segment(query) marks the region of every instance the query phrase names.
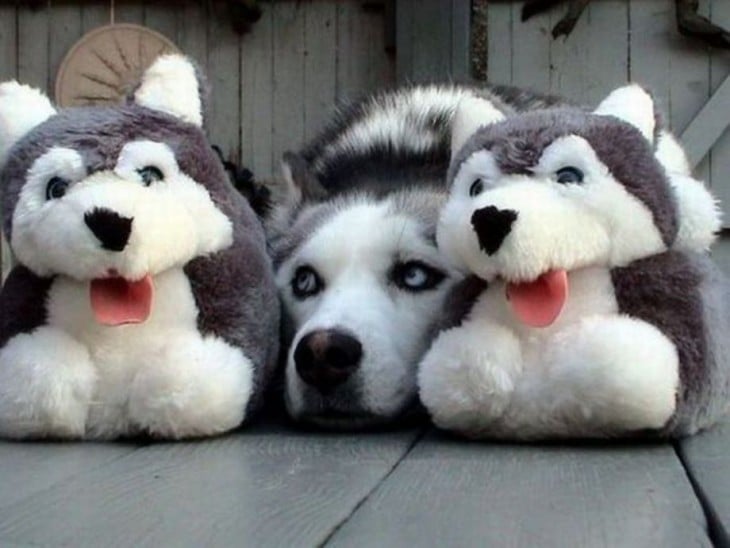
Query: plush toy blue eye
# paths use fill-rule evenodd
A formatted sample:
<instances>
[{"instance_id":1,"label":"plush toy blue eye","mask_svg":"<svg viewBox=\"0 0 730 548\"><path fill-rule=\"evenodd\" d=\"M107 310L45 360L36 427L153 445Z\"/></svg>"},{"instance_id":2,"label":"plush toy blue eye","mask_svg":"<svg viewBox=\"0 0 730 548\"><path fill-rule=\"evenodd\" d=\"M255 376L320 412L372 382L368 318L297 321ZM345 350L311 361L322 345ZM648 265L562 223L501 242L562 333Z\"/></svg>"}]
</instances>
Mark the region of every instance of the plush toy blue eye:
<instances>
[{"instance_id":1,"label":"plush toy blue eye","mask_svg":"<svg viewBox=\"0 0 730 548\"><path fill-rule=\"evenodd\" d=\"M319 276L314 269L308 266L302 266L297 269L291 282L292 291L295 297L302 299L312 296L321 291L323 284Z\"/></svg>"},{"instance_id":2,"label":"plush toy blue eye","mask_svg":"<svg viewBox=\"0 0 730 548\"><path fill-rule=\"evenodd\" d=\"M557 182L561 184L575 184L583 182L584 178L584 173L580 169L571 166L567 166L560 169L556 172Z\"/></svg>"},{"instance_id":3,"label":"plush toy blue eye","mask_svg":"<svg viewBox=\"0 0 730 548\"><path fill-rule=\"evenodd\" d=\"M420 261L409 261L402 263L398 263L394 266L390 276L392 281L401 289L412 292L424 291L435 288L446 277L443 273L436 269Z\"/></svg>"},{"instance_id":4,"label":"plush toy blue eye","mask_svg":"<svg viewBox=\"0 0 730 548\"><path fill-rule=\"evenodd\" d=\"M475 197L482 193L484 189L484 184L481 179L477 179L470 185L469 193L470 197Z\"/></svg>"},{"instance_id":5,"label":"plush toy blue eye","mask_svg":"<svg viewBox=\"0 0 730 548\"><path fill-rule=\"evenodd\" d=\"M67 190L70 185L69 181L57 176L55 176L49 180L46 187L46 199L51 200L58 199L62 197L66 194Z\"/></svg>"},{"instance_id":6,"label":"plush toy blue eye","mask_svg":"<svg viewBox=\"0 0 730 548\"><path fill-rule=\"evenodd\" d=\"M137 170L137 171L146 187L155 182L160 181L164 179L164 176L161 170L155 166L149 165Z\"/></svg>"}]
</instances>

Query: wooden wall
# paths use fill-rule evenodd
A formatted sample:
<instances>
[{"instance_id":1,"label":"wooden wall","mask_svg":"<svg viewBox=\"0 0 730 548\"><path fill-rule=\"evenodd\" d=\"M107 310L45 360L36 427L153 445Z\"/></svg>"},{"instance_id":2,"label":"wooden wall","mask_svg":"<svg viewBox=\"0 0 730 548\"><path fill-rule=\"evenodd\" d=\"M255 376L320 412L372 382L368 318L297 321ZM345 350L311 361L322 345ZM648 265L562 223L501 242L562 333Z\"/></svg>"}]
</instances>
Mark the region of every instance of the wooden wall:
<instances>
[{"instance_id":1,"label":"wooden wall","mask_svg":"<svg viewBox=\"0 0 730 548\"><path fill-rule=\"evenodd\" d=\"M565 6L556 8L527 22L521 22L522 1L474 0L479 6L466 26L482 34L470 36L482 44L483 57L475 60L485 66L488 82L514 85L564 96L586 105L596 104L612 89L630 81L639 82L649 87L657 97L671 127L679 136L730 73L730 51L713 49L680 35L676 27L674 0L592 0L569 37L553 40L551 30L567 11ZM459 14L451 0L399 0L398 26L408 29L410 43L422 43L423 47L398 51L398 75L401 80L422 81L452 78L461 81L460 64L451 62L443 50L451 46L450 59L461 59L466 46L454 24L459 24ZM696 175L707 181L723 204L725 233L716 247L716 255L730 273L730 132L726 131L697 167ZM700 0L700 13L730 30L730 0ZM726 125L730 119L730 111L717 111L717 115Z\"/></svg>"},{"instance_id":2,"label":"wooden wall","mask_svg":"<svg viewBox=\"0 0 730 548\"><path fill-rule=\"evenodd\" d=\"M391 85L395 77L395 60L385 49L385 13L381 10L364 10L359 0L299 0L262 2L263 15L248 34L239 37L226 19L224 6L205 0L182 2L177 7L165 2L115 0L114 21L143 24L162 33L199 62L208 75L213 88L210 109L211 140L222 147L227 157L244 162L259 177L270 177L277 172L282 151L298 147L318 130L331 113L336 101L357 96L373 89ZM37 9L0 5L0 82L11 77L52 91L58 68L66 52L82 35L95 27L109 23L112 16L109 3L61 1L50 0L47 7Z\"/></svg>"},{"instance_id":3,"label":"wooden wall","mask_svg":"<svg viewBox=\"0 0 730 548\"><path fill-rule=\"evenodd\" d=\"M539 16L525 23L520 21L520 3L490 3L487 10L488 47L487 72L490 81L509 83L563 95L585 104L596 104L610 89L628 81L636 81L649 86L659 100L672 128L680 134L730 72L730 51L711 50L700 43L681 36L676 29L673 0L593 0L567 39L553 40L550 31L563 14L563 10L554 10L547 16ZM719 196L730 206L730 134L725 134L698 167L697 174L707 180ZM701 12L715 22L730 29L730 2L726 0L703 0L701 4ZM719 111L718 116L730 117L730 113ZM726 217L726 226L730 226L730 213Z\"/></svg>"}]
</instances>

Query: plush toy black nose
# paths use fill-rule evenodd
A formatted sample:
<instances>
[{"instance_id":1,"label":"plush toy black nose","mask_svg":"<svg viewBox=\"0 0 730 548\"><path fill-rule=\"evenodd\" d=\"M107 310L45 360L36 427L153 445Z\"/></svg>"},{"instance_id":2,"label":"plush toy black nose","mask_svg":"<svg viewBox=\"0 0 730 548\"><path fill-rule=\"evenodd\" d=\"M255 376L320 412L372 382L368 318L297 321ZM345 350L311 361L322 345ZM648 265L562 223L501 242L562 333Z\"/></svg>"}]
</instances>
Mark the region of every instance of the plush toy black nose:
<instances>
[{"instance_id":1,"label":"plush toy black nose","mask_svg":"<svg viewBox=\"0 0 730 548\"><path fill-rule=\"evenodd\" d=\"M509 233L514 222L518 216L517 212L510 210L501 210L493 206L487 206L474 212L471 219L472 226L477 235L481 249L489 255L493 254L498 250Z\"/></svg>"},{"instance_id":2,"label":"plush toy black nose","mask_svg":"<svg viewBox=\"0 0 730 548\"><path fill-rule=\"evenodd\" d=\"M346 333L334 330L318 330L305 335L298 343L294 353L294 359L297 372L304 382L315 387L324 393L345 382L359 366L362 356L362 346L358 340Z\"/></svg>"},{"instance_id":3,"label":"plush toy black nose","mask_svg":"<svg viewBox=\"0 0 730 548\"><path fill-rule=\"evenodd\" d=\"M89 212L87 212L84 217L85 223L96 237L101 243L102 248L112 251L121 252L127 245L131 231L133 219L121 216L114 211L104 208L97 208Z\"/></svg>"}]
</instances>

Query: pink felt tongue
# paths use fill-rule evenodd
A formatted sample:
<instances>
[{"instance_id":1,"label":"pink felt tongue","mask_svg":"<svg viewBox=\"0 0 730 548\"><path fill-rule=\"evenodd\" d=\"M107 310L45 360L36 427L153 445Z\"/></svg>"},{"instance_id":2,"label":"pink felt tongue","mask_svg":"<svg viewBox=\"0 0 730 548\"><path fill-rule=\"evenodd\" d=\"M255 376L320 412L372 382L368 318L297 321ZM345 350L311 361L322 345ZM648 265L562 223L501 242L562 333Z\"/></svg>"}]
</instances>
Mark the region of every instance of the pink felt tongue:
<instances>
[{"instance_id":1,"label":"pink felt tongue","mask_svg":"<svg viewBox=\"0 0 730 548\"><path fill-rule=\"evenodd\" d=\"M151 276L147 275L139 281L131 282L119 277L92 280L90 287L90 300L92 309L97 322L105 325L114 326L126 324L144 322L150 315L154 289Z\"/></svg>"},{"instance_id":2,"label":"pink felt tongue","mask_svg":"<svg viewBox=\"0 0 730 548\"><path fill-rule=\"evenodd\" d=\"M507 297L516 316L524 323L532 327L546 327L552 324L560 314L562 310L568 295L568 278L565 270L554 270L542 275L533 282L516 284L508 283L506 291Z\"/></svg>"}]
</instances>

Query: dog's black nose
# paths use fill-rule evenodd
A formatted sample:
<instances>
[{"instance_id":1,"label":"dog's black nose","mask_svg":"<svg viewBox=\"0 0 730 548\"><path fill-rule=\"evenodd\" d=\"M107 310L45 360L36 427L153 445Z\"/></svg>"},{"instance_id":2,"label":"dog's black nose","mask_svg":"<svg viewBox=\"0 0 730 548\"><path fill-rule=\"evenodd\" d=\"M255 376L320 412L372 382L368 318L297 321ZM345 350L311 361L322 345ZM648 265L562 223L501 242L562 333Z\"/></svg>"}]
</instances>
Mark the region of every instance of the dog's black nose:
<instances>
[{"instance_id":1,"label":"dog's black nose","mask_svg":"<svg viewBox=\"0 0 730 548\"><path fill-rule=\"evenodd\" d=\"M362 356L362 347L359 341L350 335L341 331L334 330L318 330L305 335L298 343L294 353L294 359L297 372L302 380L306 383L317 388L322 392L327 392L346 381L359 366Z\"/></svg>"},{"instance_id":2,"label":"dog's black nose","mask_svg":"<svg viewBox=\"0 0 730 548\"><path fill-rule=\"evenodd\" d=\"M517 212L510 210L501 210L493 206L487 206L474 212L471 219L472 226L477 235L481 249L489 255L494 254L499 248L511 230L512 225L518 216Z\"/></svg>"},{"instance_id":3,"label":"dog's black nose","mask_svg":"<svg viewBox=\"0 0 730 548\"><path fill-rule=\"evenodd\" d=\"M112 251L121 252L126 246L130 237L133 219L121 216L114 211L104 208L97 208L84 214L84 220L86 224L95 236L101 243L102 248Z\"/></svg>"}]
</instances>

